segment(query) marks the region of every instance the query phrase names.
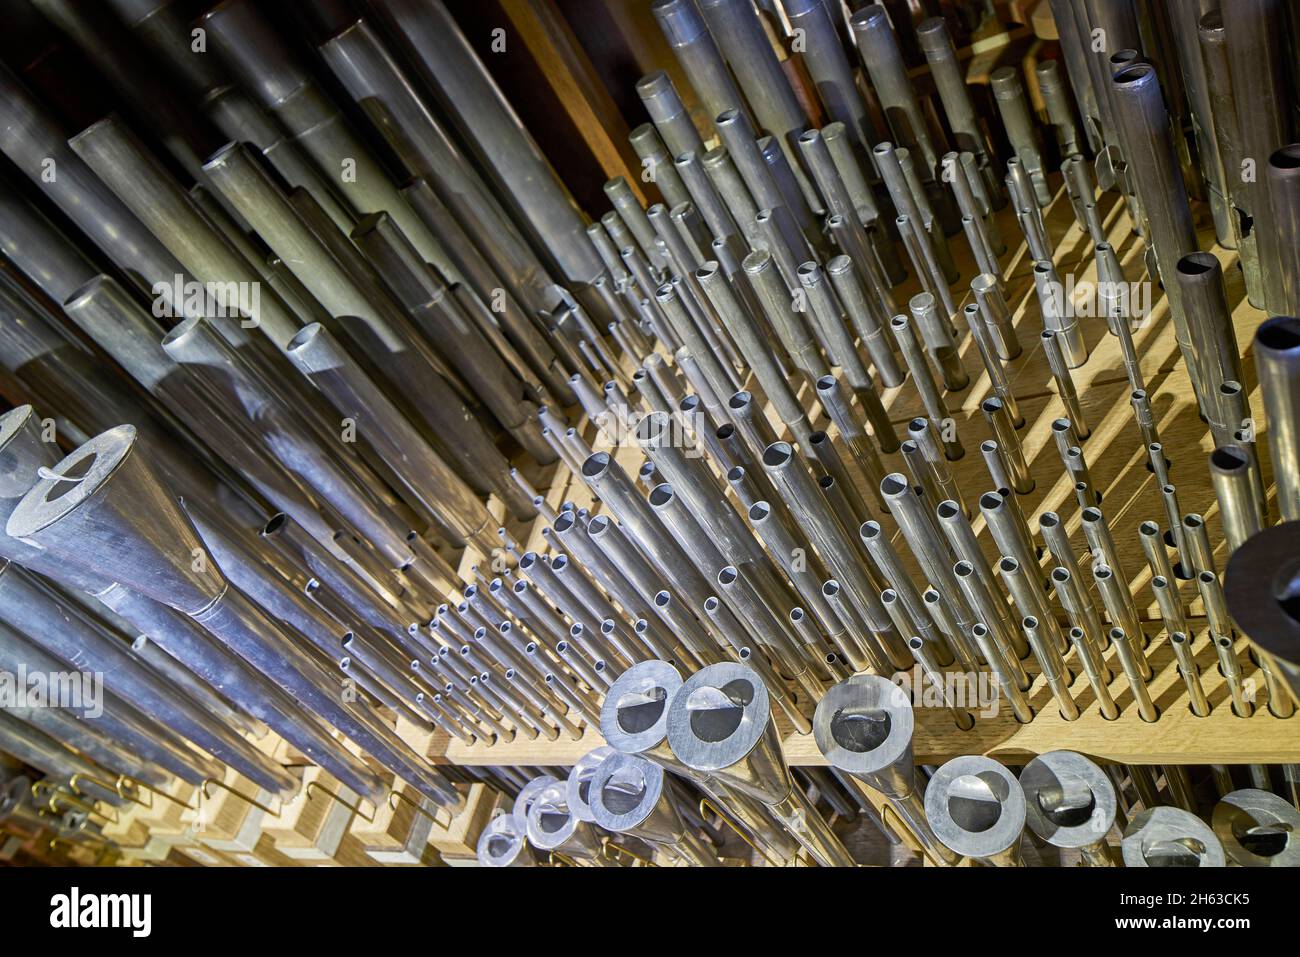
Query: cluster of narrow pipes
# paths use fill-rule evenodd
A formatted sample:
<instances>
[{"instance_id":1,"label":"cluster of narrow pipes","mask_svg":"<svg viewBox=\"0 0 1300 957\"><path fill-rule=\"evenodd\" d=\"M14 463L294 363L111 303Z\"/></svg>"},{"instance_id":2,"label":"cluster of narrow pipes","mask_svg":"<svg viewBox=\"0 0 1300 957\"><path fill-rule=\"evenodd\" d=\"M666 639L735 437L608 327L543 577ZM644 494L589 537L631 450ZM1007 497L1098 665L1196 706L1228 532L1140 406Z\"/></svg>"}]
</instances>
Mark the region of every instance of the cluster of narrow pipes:
<instances>
[{"instance_id":1,"label":"cluster of narrow pipes","mask_svg":"<svg viewBox=\"0 0 1300 957\"><path fill-rule=\"evenodd\" d=\"M0 714L0 749L47 775L3 807L57 813L86 798L117 804L174 776L199 785L232 769L269 794L290 795L298 780L248 741L270 729L357 794L378 803L397 777L434 805L460 806L456 782L474 774L521 795L479 844L484 863L525 863L524 846L607 863L590 825L643 837L693 865L718 862L694 814L681 815L683 777L770 862L853 860L784 762L772 715L809 734L838 774L817 792L878 790L932 861L1018 862L1022 826L1095 862L1117 814L1140 862L1187 836L1203 843L1202 863L1224 862L1180 765L1101 769L1070 751L1040 755L1016 776L986 757L958 757L923 782L911 759L912 706L889 676L919 668L965 731L979 720L952 697L948 672L990 673L1017 722L1035 719L1027 692L1039 674L1066 722L1083 714L1071 684L1081 672L1104 719L1131 709L1158 726L1147 644L1165 632L1194 716L1210 714L1193 648L1203 626L1185 613L1193 587L1237 716L1256 708L1235 638L1244 632L1274 717L1291 718L1300 692L1300 629L1293 610L1300 495L1300 151L1284 5L1253 0L1229 17L1155 4L1177 41L1157 43L1132 0L1053 1L1063 57L1034 71L1050 123L1039 127L1017 69L999 68L989 82L1011 156L1004 164L966 85L948 21L892 22L888 5L782 0L811 87L792 83L751 0L654 0L652 9L718 138L710 149L665 72L636 84L650 119L629 137L661 202L645 207L624 178L605 184L612 210L588 225L439 0L378 0L319 47L320 59L410 177L400 188L251 0L225 0L199 21L216 55L193 56L188 22L159 0L109 0L120 42L148 45L227 143L204 160L164 128L165 162L116 115L69 136L15 74L0 70L0 149L79 233L69 237L11 183L0 184L0 363L31 401L0 418L0 669L82 667L107 675L105 715L88 724L59 711ZM1181 504L1144 379L1130 284L1102 222L1107 193L1119 194L1165 294L1184 369L1214 445L1208 463L1228 548L1217 562L1204 517ZM1089 323L1103 320L1123 359L1134 424L1160 496L1138 531L1161 621L1146 622L1087 461L1089 425L1071 373L1089 360ZM1055 510L1029 524L1021 500L1034 491L1009 362L1042 347L1064 414L1050 423L1087 545L1080 555ZM564 778L503 767L440 771L394 730L389 714L473 746L601 732L611 751ZM1252 340L1266 427L1251 409L1219 257L1197 247L1189 188L1206 197L1221 248L1236 251L1250 302L1270 314ZM1093 251L1102 319L1081 318L1065 296L1044 212L1054 156L1078 228ZM58 0L32 1L130 100L144 82L117 60L97 15ZM1293 821L1268 767L1252 765L1250 791L1214 765L1234 861L1243 813L1269 828ZM961 489L953 468L971 438L944 398L987 379L982 485ZM558 462L587 486L600 508L552 507L527 478ZM485 502L491 494L518 520L544 519L547 554L524 550ZM1042 325L1027 342L1009 302L1026 259ZM897 427L881 395L910 381L925 413ZM907 76L911 47L927 62L948 131ZM483 556L466 585L444 557L464 546ZM1277 505L1269 506L1259 431L1266 435ZM1107 654L1120 668L1132 703L1121 709ZM989 11L974 3L957 14L966 33ZM1300 779L1290 764L1277 775L1294 803ZM618 460L627 446L645 455L635 477ZM1245 157L1260 169L1247 183L1227 174ZM1009 203L1025 247L1003 239ZM1170 449L1188 470L1200 451ZM962 361L968 335L980 375Z\"/></svg>"}]
</instances>

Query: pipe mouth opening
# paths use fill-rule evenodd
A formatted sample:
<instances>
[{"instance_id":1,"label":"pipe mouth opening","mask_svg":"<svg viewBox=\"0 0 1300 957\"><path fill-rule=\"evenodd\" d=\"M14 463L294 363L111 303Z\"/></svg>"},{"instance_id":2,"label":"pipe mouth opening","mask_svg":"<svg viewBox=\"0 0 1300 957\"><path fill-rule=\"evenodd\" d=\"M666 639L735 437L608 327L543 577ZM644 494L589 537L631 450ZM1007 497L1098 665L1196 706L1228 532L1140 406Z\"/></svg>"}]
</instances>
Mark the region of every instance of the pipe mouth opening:
<instances>
[{"instance_id":1,"label":"pipe mouth opening","mask_svg":"<svg viewBox=\"0 0 1300 957\"><path fill-rule=\"evenodd\" d=\"M1179 259L1176 268L1178 274L1188 276L1196 276L1211 273L1220 268L1217 257L1210 253L1200 252L1195 252L1186 255Z\"/></svg>"},{"instance_id":2,"label":"pipe mouth opening","mask_svg":"<svg viewBox=\"0 0 1300 957\"><path fill-rule=\"evenodd\" d=\"M1294 829L1289 823L1281 821L1256 822L1244 816L1233 821L1231 832L1236 841L1246 850L1258 857L1269 858L1277 856L1287 850L1292 839Z\"/></svg>"},{"instance_id":3,"label":"pipe mouth opening","mask_svg":"<svg viewBox=\"0 0 1300 957\"><path fill-rule=\"evenodd\" d=\"M661 483L653 488L649 494L648 501L652 508L661 508L673 501L675 494L671 485L667 483Z\"/></svg>"},{"instance_id":4,"label":"pipe mouth opening","mask_svg":"<svg viewBox=\"0 0 1300 957\"><path fill-rule=\"evenodd\" d=\"M611 460L609 454L605 452L597 452L588 457L582 465L582 474L584 478L597 478L608 470Z\"/></svg>"},{"instance_id":5,"label":"pipe mouth opening","mask_svg":"<svg viewBox=\"0 0 1300 957\"><path fill-rule=\"evenodd\" d=\"M881 491L883 495L887 497L900 495L909 490L910 486L905 477L900 473L890 473L881 481Z\"/></svg>"},{"instance_id":6,"label":"pipe mouth opening","mask_svg":"<svg viewBox=\"0 0 1300 957\"><path fill-rule=\"evenodd\" d=\"M1300 556L1283 563L1274 579L1273 595L1281 611L1296 623L1300 625Z\"/></svg>"},{"instance_id":7,"label":"pipe mouth opening","mask_svg":"<svg viewBox=\"0 0 1300 957\"><path fill-rule=\"evenodd\" d=\"M650 787L644 769L640 762L628 762L615 769L601 784L597 798L602 807L615 816L622 816L636 811L645 801ZM581 794L589 789L590 781L579 781L579 790Z\"/></svg>"},{"instance_id":8,"label":"pipe mouth opening","mask_svg":"<svg viewBox=\"0 0 1300 957\"><path fill-rule=\"evenodd\" d=\"M1277 149L1270 157L1269 162L1272 167L1281 170L1289 170L1300 169L1300 144L1290 144Z\"/></svg>"},{"instance_id":9,"label":"pipe mouth opening","mask_svg":"<svg viewBox=\"0 0 1300 957\"><path fill-rule=\"evenodd\" d=\"M625 733L633 735L642 733L654 727L663 717L668 701L668 693L666 689L656 685L649 688L626 693L615 704L615 718L618 728Z\"/></svg>"},{"instance_id":10,"label":"pipe mouth opening","mask_svg":"<svg viewBox=\"0 0 1300 957\"><path fill-rule=\"evenodd\" d=\"M1207 866L1208 848L1204 842L1191 836L1174 838L1160 838L1151 840L1143 839L1140 849L1142 858L1147 867L1196 867Z\"/></svg>"},{"instance_id":11,"label":"pipe mouth opening","mask_svg":"<svg viewBox=\"0 0 1300 957\"><path fill-rule=\"evenodd\" d=\"M980 508L995 511L1001 508L1004 503L1002 496L996 492L985 492L979 500Z\"/></svg>"},{"instance_id":12,"label":"pipe mouth opening","mask_svg":"<svg viewBox=\"0 0 1300 957\"><path fill-rule=\"evenodd\" d=\"M756 522L760 522L767 518L771 512L771 507L769 503L765 502L756 502L749 510L748 515L751 521Z\"/></svg>"},{"instance_id":13,"label":"pipe mouth opening","mask_svg":"<svg viewBox=\"0 0 1300 957\"><path fill-rule=\"evenodd\" d=\"M1091 787L1081 780L1073 779L1058 782L1055 786L1040 788L1036 794L1036 803L1046 819L1059 827L1066 828L1079 827L1088 823L1096 809L1096 796Z\"/></svg>"},{"instance_id":14,"label":"pipe mouth opening","mask_svg":"<svg viewBox=\"0 0 1300 957\"><path fill-rule=\"evenodd\" d=\"M770 445L764 450L762 464L765 466L776 467L784 465L792 459L793 450L790 444L785 442L777 442Z\"/></svg>"},{"instance_id":15,"label":"pipe mouth opening","mask_svg":"<svg viewBox=\"0 0 1300 957\"><path fill-rule=\"evenodd\" d=\"M1052 570L1051 575L1052 580L1056 582L1064 582L1069 580L1071 576L1069 570L1063 567L1057 567Z\"/></svg>"},{"instance_id":16,"label":"pipe mouth opening","mask_svg":"<svg viewBox=\"0 0 1300 957\"><path fill-rule=\"evenodd\" d=\"M1155 70L1153 65L1146 63L1129 63L1113 73L1113 80L1116 86L1128 86L1155 76ZM1113 63L1117 57L1132 51L1120 51L1111 57Z\"/></svg>"},{"instance_id":17,"label":"pipe mouth opening","mask_svg":"<svg viewBox=\"0 0 1300 957\"><path fill-rule=\"evenodd\" d=\"M720 584L725 586L733 584L739 577L737 568L734 566L725 566L718 574L717 579Z\"/></svg>"},{"instance_id":18,"label":"pipe mouth opening","mask_svg":"<svg viewBox=\"0 0 1300 957\"><path fill-rule=\"evenodd\" d=\"M744 409L750 405L753 397L751 392L741 390L731 395L728 400L728 407L733 410L740 411Z\"/></svg>"},{"instance_id":19,"label":"pipe mouth opening","mask_svg":"<svg viewBox=\"0 0 1300 957\"><path fill-rule=\"evenodd\" d=\"M944 500L937 505L936 513L940 519L951 519L957 517L961 512L960 506L954 500Z\"/></svg>"},{"instance_id":20,"label":"pipe mouth opening","mask_svg":"<svg viewBox=\"0 0 1300 957\"><path fill-rule=\"evenodd\" d=\"M950 818L960 828L970 833L983 833L993 828L1001 818L1003 803L1009 797L1010 791L1006 780L1001 776L990 771L960 775L949 784L947 807Z\"/></svg>"},{"instance_id":21,"label":"pipe mouth opening","mask_svg":"<svg viewBox=\"0 0 1300 957\"><path fill-rule=\"evenodd\" d=\"M954 574L961 578L968 577L974 573L974 567L972 563L965 560L961 560L954 565Z\"/></svg>"},{"instance_id":22,"label":"pipe mouth opening","mask_svg":"<svg viewBox=\"0 0 1300 957\"><path fill-rule=\"evenodd\" d=\"M861 754L870 753L880 748L889 738L893 729L893 720L889 711L881 709L848 707L837 710L830 719L830 732L835 743L846 751Z\"/></svg>"},{"instance_id":23,"label":"pipe mouth opening","mask_svg":"<svg viewBox=\"0 0 1300 957\"><path fill-rule=\"evenodd\" d=\"M1287 352L1300 348L1300 318L1290 317L1278 317L1269 320L1260 326L1256 334L1256 343L1272 351Z\"/></svg>"},{"instance_id":24,"label":"pipe mouth opening","mask_svg":"<svg viewBox=\"0 0 1300 957\"><path fill-rule=\"evenodd\" d=\"M718 743L726 740L738 731L745 716L745 707L754 700L755 691L753 683L745 678L737 678L722 686L705 685L696 689L689 694L685 704L692 733L700 740L709 743Z\"/></svg>"}]
</instances>

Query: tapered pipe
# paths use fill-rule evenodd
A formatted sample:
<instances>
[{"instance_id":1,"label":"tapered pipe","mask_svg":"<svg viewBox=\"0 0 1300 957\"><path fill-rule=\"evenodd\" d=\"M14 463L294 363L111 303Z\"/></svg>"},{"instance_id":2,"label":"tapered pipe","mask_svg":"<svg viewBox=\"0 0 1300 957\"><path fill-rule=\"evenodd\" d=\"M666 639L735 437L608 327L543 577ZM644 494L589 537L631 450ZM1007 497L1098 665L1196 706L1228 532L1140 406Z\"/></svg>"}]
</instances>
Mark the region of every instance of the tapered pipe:
<instances>
[{"instance_id":1,"label":"tapered pipe","mask_svg":"<svg viewBox=\"0 0 1300 957\"><path fill-rule=\"evenodd\" d=\"M237 734L220 723L206 722L193 705L170 689L159 685L118 639L72 609L28 573L7 562L0 564L0 620L51 654L82 670L103 673L109 689L130 701L141 713L185 738L273 793L287 794L295 789L295 780Z\"/></svg>"},{"instance_id":2,"label":"tapered pipe","mask_svg":"<svg viewBox=\"0 0 1300 957\"><path fill-rule=\"evenodd\" d=\"M952 759L938 769L927 786L925 810L938 839L956 853L997 866L1014 867L1023 866L1020 845L1026 818L1026 801L1024 791L1009 769L990 758L972 755ZM978 802L987 809L973 818L966 802Z\"/></svg>"},{"instance_id":3,"label":"tapered pipe","mask_svg":"<svg viewBox=\"0 0 1300 957\"><path fill-rule=\"evenodd\" d=\"M790 829L800 843L821 866L853 866L852 858L799 788L795 786L781 752L780 740L772 719L770 699L762 679L755 671L741 664L725 662L702 669L682 684L667 705L667 741L676 757L689 768L712 775L766 805L777 819L788 825L801 822ZM738 709L742 710L741 724L728 731L708 731L708 727Z\"/></svg>"},{"instance_id":4,"label":"tapered pipe","mask_svg":"<svg viewBox=\"0 0 1300 957\"><path fill-rule=\"evenodd\" d=\"M244 594L231 586L211 559L197 567L191 557L198 546L197 535L142 459L131 426L123 426L98 437L58 467L62 473L76 474L76 462L94 462L100 467L82 473L83 494L48 500L51 487L66 479L42 479L10 517L9 530L82 563L95 561L81 553L88 541L105 542L115 570L130 584L192 617L308 707L333 724L396 773L406 776L433 800L456 803L449 787L434 771L421 768L407 756L411 750L369 714L340 702L324 689L333 683L308 656L287 640L280 626L262 614ZM143 526L128 516L147 502L149 521ZM378 794L378 786L351 775L367 794Z\"/></svg>"},{"instance_id":5,"label":"tapered pipe","mask_svg":"<svg viewBox=\"0 0 1300 957\"><path fill-rule=\"evenodd\" d=\"M366 436L416 501L465 542L485 543L484 552L489 554L494 546L493 531L498 525L475 494L423 440L401 414L322 326L312 323L295 336L289 346L289 356L296 366L326 393L343 415L362 413L367 418Z\"/></svg>"}]
</instances>

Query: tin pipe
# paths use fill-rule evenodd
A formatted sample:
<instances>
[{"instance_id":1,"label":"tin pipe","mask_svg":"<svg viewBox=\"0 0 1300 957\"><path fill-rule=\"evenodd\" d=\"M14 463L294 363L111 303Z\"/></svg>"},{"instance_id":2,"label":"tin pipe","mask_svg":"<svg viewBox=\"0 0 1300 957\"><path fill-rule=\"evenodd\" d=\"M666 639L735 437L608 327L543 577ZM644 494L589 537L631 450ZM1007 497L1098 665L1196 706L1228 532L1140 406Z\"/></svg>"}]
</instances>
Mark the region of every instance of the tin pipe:
<instances>
[{"instance_id":1,"label":"tin pipe","mask_svg":"<svg viewBox=\"0 0 1300 957\"><path fill-rule=\"evenodd\" d=\"M879 589L871 579L868 569L856 558L849 531L828 507L803 465L795 460L792 447L788 443L778 442L769 446L764 452L762 464L780 495L785 499L797 521L830 571L845 584L850 600L872 632L885 640L893 636L893 628L878 599Z\"/></svg>"},{"instance_id":2,"label":"tin pipe","mask_svg":"<svg viewBox=\"0 0 1300 957\"><path fill-rule=\"evenodd\" d=\"M1027 494L1035 488L1035 481L1030 473L1010 412L999 398L993 397L984 400L981 404L981 409L998 444L1000 455L1010 475L1013 490L1018 494Z\"/></svg>"},{"instance_id":3,"label":"tin pipe","mask_svg":"<svg viewBox=\"0 0 1300 957\"><path fill-rule=\"evenodd\" d=\"M1246 450L1236 444L1226 444L1214 449L1209 456L1209 470L1216 498L1219 504L1221 520L1229 555L1264 526L1254 485L1250 476L1250 457Z\"/></svg>"},{"instance_id":4,"label":"tin pipe","mask_svg":"<svg viewBox=\"0 0 1300 957\"><path fill-rule=\"evenodd\" d=\"M304 328L289 344L289 355L294 364L330 397L332 403L346 414L364 410L368 423L367 438L414 499L465 542L477 541L487 554L496 545L490 534L498 525L473 492L423 440L401 414L322 326L313 324Z\"/></svg>"},{"instance_id":5,"label":"tin pipe","mask_svg":"<svg viewBox=\"0 0 1300 957\"><path fill-rule=\"evenodd\" d=\"M998 185L992 170L992 158L995 154L981 125L969 95L964 74L945 21L940 17L932 17L923 21L916 29L917 40L928 64L933 81L949 125L955 137L957 151L968 151L974 154L989 191L997 193Z\"/></svg>"},{"instance_id":6,"label":"tin pipe","mask_svg":"<svg viewBox=\"0 0 1300 957\"><path fill-rule=\"evenodd\" d=\"M529 230L535 245L556 261L568 281L589 282L600 273L599 261L584 238L582 217L574 201L493 80L481 60L441 0L383 0L371 8L390 28L390 36L407 54L412 65L460 132Z\"/></svg>"},{"instance_id":7,"label":"tin pipe","mask_svg":"<svg viewBox=\"0 0 1300 957\"><path fill-rule=\"evenodd\" d=\"M856 11L850 18L850 25L858 46L858 51L895 138L910 148L914 146L920 149L923 162L922 179L927 182L933 182L940 152L931 139L928 126L907 73L894 31L884 8L878 5L868 5Z\"/></svg>"},{"instance_id":8,"label":"tin pipe","mask_svg":"<svg viewBox=\"0 0 1300 957\"><path fill-rule=\"evenodd\" d=\"M1063 156L1080 153L1081 149L1068 92L1068 86L1061 74L1058 60L1044 60L1035 67L1035 77L1046 108L1049 124L1053 127L1059 152Z\"/></svg>"},{"instance_id":9,"label":"tin pipe","mask_svg":"<svg viewBox=\"0 0 1300 957\"><path fill-rule=\"evenodd\" d=\"M129 702L145 718L187 740L217 760L231 766L272 793L288 794L297 786L295 780L226 725L204 719L195 705L158 682L117 638L61 601L59 597L27 572L7 561L0 565L0 619L28 642L77 670L104 674L108 690Z\"/></svg>"},{"instance_id":10,"label":"tin pipe","mask_svg":"<svg viewBox=\"0 0 1300 957\"><path fill-rule=\"evenodd\" d=\"M153 297L153 284L162 283L160 290L175 315L187 315L185 302L173 302L174 277L186 273L183 267L66 145L66 135L11 71L0 68L0 91L4 112L0 114L0 148L73 223L100 248L104 255L119 266L141 293ZM43 175L48 168L57 171L55 176Z\"/></svg>"},{"instance_id":11,"label":"tin pipe","mask_svg":"<svg viewBox=\"0 0 1300 957\"><path fill-rule=\"evenodd\" d=\"M809 208L801 195L787 196L764 158L755 129L743 113L734 108L728 108L716 115L715 125L727 155L731 160L755 206L755 213L763 208L772 210L773 222L791 248L798 251L812 241L817 227ZM733 208L739 222L743 218L741 213ZM723 183L715 180L724 194Z\"/></svg>"},{"instance_id":12,"label":"tin pipe","mask_svg":"<svg viewBox=\"0 0 1300 957\"><path fill-rule=\"evenodd\" d=\"M1147 219L1149 232L1147 237L1168 296L1177 340L1202 409L1212 409L1203 345L1195 340L1181 292L1175 279L1178 259L1196 250L1196 241L1185 191L1182 186L1169 132L1169 117L1164 109L1155 67L1147 62L1129 64L1115 74L1112 84L1118 121L1126 144L1131 173Z\"/></svg>"},{"instance_id":13,"label":"tin pipe","mask_svg":"<svg viewBox=\"0 0 1300 957\"><path fill-rule=\"evenodd\" d=\"M1038 560L1028 530L1011 489L1002 489L982 494L978 504L987 526L1001 553L1012 557L1026 570L1038 569Z\"/></svg>"},{"instance_id":14,"label":"tin pipe","mask_svg":"<svg viewBox=\"0 0 1300 957\"><path fill-rule=\"evenodd\" d=\"M794 138L808 123L807 115L798 100L770 42L758 11L745 0L697 0L700 12L752 108L756 123L771 134L778 141L794 172L803 201L813 210L819 210L819 199L800 167L795 153Z\"/></svg>"},{"instance_id":15,"label":"tin pipe","mask_svg":"<svg viewBox=\"0 0 1300 957\"><path fill-rule=\"evenodd\" d=\"M1058 564L1066 567L1077 574L1081 563L1071 547L1069 535L1065 528L1064 523L1056 512L1046 511L1039 516L1039 530L1050 553Z\"/></svg>"},{"instance_id":16,"label":"tin pipe","mask_svg":"<svg viewBox=\"0 0 1300 957\"><path fill-rule=\"evenodd\" d=\"M415 783L434 801L454 801L447 784L430 770L426 772L408 759L409 748L364 711L352 710L324 690L334 682L307 656L287 641L279 626L263 615L243 593L230 586L213 560L197 571L190 562L198 538L136 451L134 430L125 426L102 435L75 455L101 464L101 471L90 471L77 481L87 484L82 495L53 507L47 495L63 478L42 479L28 496L30 513L21 502L9 522L24 537L39 540L41 545L82 562L87 533L100 535L118 519L120 508L138 509L147 501L157 529L167 530L151 539L137 531L111 538L112 566L125 578L139 579L144 591L192 617L312 710L343 731L378 760ZM377 794L377 783L370 786L357 779L364 793ZM61 462L59 476L68 472L78 460ZM139 528L129 521L118 526L125 531Z\"/></svg>"},{"instance_id":17,"label":"tin pipe","mask_svg":"<svg viewBox=\"0 0 1300 957\"><path fill-rule=\"evenodd\" d=\"M953 422L942 399L912 324L906 316L898 315L891 319L890 326L925 407L927 415L940 431L946 456L949 461L956 461L965 454ZM946 438L950 432L953 438Z\"/></svg>"},{"instance_id":18,"label":"tin pipe","mask_svg":"<svg viewBox=\"0 0 1300 957\"><path fill-rule=\"evenodd\" d=\"M1276 317L1265 322L1256 331L1254 342L1257 370L1263 395L1271 456L1274 466L1279 511L1284 522L1300 519L1300 317Z\"/></svg>"},{"instance_id":19,"label":"tin pipe","mask_svg":"<svg viewBox=\"0 0 1300 957\"><path fill-rule=\"evenodd\" d=\"M1258 157L1257 163L1263 168L1272 153L1287 143L1294 117L1289 115L1284 96L1252 96L1249 90L1286 90L1289 64L1294 64L1294 52L1287 49L1286 4L1272 0L1250 0L1222 16L1237 125L1243 157ZM1264 168L1258 176L1235 184L1234 201L1248 218L1256 243L1260 282L1258 290L1250 290L1252 302L1274 315L1282 313L1286 298L1284 286L1291 282L1283 276L1285 263L1294 258L1294 251L1282 247L1283 236L1275 226L1275 210L1283 210L1272 191L1272 179Z\"/></svg>"},{"instance_id":20,"label":"tin pipe","mask_svg":"<svg viewBox=\"0 0 1300 957\"><path fill-rule=\"evenodd\" d=\"M1046 180L1046 174L1034 126L1030 116L1024 89L1019 73L1015 67L1005 66L994 71L990 78L990 83L1008 139L1031 181L1035 198L1039 207L1047 206L1051 201L1052 195Z\"/></svg>"},{"instance_id":21,"label":"tin pipe","mask_svg":"<svg viewBox=\"0 0 1300 957\"><path fill-rule=\"evenodd\" d=\"M163 349L241 414L265 446L276 453L278 459L383 555L391 568L406 567L416 558L396 525L397 519L358 487L354 478L331 457L323 453L317 439L281 394L274 393L217 331L211 319L191 317L173 328L162 340Z\"/></svg>"},{"instance_id":22,"label":"tin pipe","mask_svg":"<svg viewBox=\"0 0 1300 957\"><path fill-rule=\"evenodd\" d=\"M1151 698L1147 683L1152 678L1152 669L1133 639L1121 627L1114 627L1109 631L1109 636L1125 673L1142 721L1153 722L1159 718L1159 712Z\"/></svg>"},{"instance_id":23,"label":"tin pipe","mask_svg":"<svg viewBox=\"0 0 1300 957\"><path fill-rule=\"evenodd\" d=\"M887 330L888 317L881 312L879 301L869 294L852 259L844 254L830 260L826 268L841 302L885 387L892 388L902 384L904 375L893 352L892 338Z\"/></svg>"},{"instance_id":24,"label":"tin pipe","mask_svg":"<svg viewBox=\"0 0 1300 957\"><path fill-rule=\"evenodd\" d=\"M724 60L716 42L695 4L689 0L656 0L651 6L651 10L697 95L704 103L711 118L730 108L747 109L747 104Z\"/></svg>"},{"instance_id":25,"label":"tin pipe","mask_svg":"<svg viewBox=\"0 0 1300 957\"><path fill-rule=\"evenodd\" d=\"M934 296L929 293L920 293L909 300L909 309L927 350L941 371L944 387L947 391L959 391L969 385L969 377L962 366L957 345L949 321L940 318Z\"/></svg>"},{"instance_id":26,"label":"tin pipe","mask_svg":"<svg viewBox=\"0 0 1300 957\"><path fill-rule=\"evenodd\" d=\"M1270 239L1270 252L1276 257L1275 266L1279 275L1274 281L1276 302L1270 310L1271 315L1300 316L1300 279L1295 278L1300 271L1300 258L1295 251L1300 244L1300 189L1300 142L1278 147L1270 156L1265 176L1272 207L1272 228L1276 235Z\"/></svg>"},{"instance_id":27,"label":"tin pipe","mask_svg":"<svg viewBox=\"0 0 1300 957\"><path fill-rule=\"evenodd\" d=\"M1009 308L1002 295L998 275L983 273L971 281L971 288L979 307L984 324L995 347L998 357L1008 362L1021 354L1021 347L1016 335Z\"/></svg>"}]
</instances>

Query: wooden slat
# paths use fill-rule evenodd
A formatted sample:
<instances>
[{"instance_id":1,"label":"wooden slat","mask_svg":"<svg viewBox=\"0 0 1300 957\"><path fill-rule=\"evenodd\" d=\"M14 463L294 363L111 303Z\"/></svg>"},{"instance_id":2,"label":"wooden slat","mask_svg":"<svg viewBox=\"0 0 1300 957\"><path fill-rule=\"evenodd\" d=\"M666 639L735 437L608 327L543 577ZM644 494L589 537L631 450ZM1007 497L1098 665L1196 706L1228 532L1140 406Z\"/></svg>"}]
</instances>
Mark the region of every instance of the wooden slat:
<instances>
[{"instance_id":1,"label":"wooden slat","mask_svg":"<svg viewBox=\"0 0 1300 957\"><path fill-rule=\"evenodd\" d=\"M646 200L639 175L640 163L626 138L630 128L553 0L505 0L500 7L514 33L523 41L569 118L608 178L625 177L643 205Z\"/></svg>"}]
</instances>

